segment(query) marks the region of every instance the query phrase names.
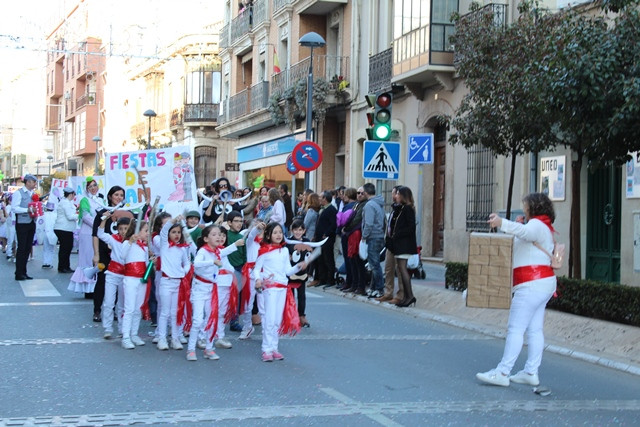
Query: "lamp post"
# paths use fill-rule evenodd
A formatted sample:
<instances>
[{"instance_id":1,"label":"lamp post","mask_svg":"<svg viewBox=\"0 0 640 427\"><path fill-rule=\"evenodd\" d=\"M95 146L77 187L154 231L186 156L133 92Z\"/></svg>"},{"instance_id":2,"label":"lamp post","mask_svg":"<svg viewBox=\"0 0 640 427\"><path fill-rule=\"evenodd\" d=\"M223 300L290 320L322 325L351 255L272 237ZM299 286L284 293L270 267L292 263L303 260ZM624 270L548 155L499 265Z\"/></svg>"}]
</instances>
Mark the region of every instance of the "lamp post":
<instances>
[{"instance_id":1,"label":"lamp post","mask_svg":"<svg viewBox=\"0 0 640 427\"><path fill-rule=\"evenodd\" d=\"M51 168L53 157L51 154L47 156L47 160L49 161L49 177L51 174Z\"/></svg>"},{"instance_id":2,"label":"lamp post","mask_svg":"<svg viewBox=\"0 0 640 427\"><path fill-rule=\"evenodd\" d=\"M322 36L314 32L310 32L305 34L300 38L299 43L301 46L310 48L310 63L307 84L307 97L306 120L306 140L311 140L312 116L313 74L313 49L317 47L319 48L325 46L326 42ZM304 189L309 188L310 182L309 172L305 172ZM295 194L295 188L293 188L291 193Z\"/></svg>"},{"instance_id":3,"label":"lamp post","mask_svg":"<svg viewBox=\"0 0 640 427\"><path fill-rule=\"evenodd\" d=\"M150 109L147 109L143 114L146 118L147 116L149 121L148 128L148 132L147 149L151 149L151 120L152 118L157 116L156 112Z\"/></svg>"},{"instance_id":4,"label":"lamp post","mask_svg":"<svg viewBox=\"0 0 640 427\"><path fill-rule=\"evenodd\" d=\"M36 165L36 177L39 177L39 166L41 162L41 160L39 159L35 161Z\"/></svg>"},{"instance_id":5,"label":"lamp post","mask_svg":"<svg viewBox=\"0 0 640 427\"><path fill-rule=\"evenodd\" d=\"M99 164L99 144L101 140L100 136L95 136L91 139L95 144L95 174L99 173L98 172Z\"/></svg>"}]
</instances>

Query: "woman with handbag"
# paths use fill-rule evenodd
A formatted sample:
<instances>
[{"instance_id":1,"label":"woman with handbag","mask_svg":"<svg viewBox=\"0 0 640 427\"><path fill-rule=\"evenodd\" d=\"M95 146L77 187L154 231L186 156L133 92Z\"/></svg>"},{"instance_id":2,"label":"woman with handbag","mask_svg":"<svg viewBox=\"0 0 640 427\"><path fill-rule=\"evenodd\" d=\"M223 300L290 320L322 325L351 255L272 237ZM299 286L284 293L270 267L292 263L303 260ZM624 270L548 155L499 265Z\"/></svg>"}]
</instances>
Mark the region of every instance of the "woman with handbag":
<instances>
[{"instance_id":1,"label":"woman with handbag","mask_svg":"<svg viewBox=\"0 0 640 427\"><path fill-rule=\"evenodd\" d=\"M411 282L411 276L407 265L409 258L416 254L417 249L416 232L416 218L412 191L407 186L399 186L396 190L396 202L394 206L389 226L390 232L390 245L394 254L398 273L399 285L403 292L404 299L395 305L399 307L407 307L416 303L416 299L413 294Z\"/></svg>"},{"instance_id":2,"label":"woman with handbag","mask_svg":"<svg viewBox=\"0 0 640 427\"><path fill-rule=\"evenodd\" d=\"M484 383L501 386L508 386L513 382L535 386L539 385L538 369L541 363L544 346L544 314L547 303L556 290L556 278L548 252L553 253L554 243L553 235L555 231L552 225L555 219L553 204L547 196L541 193L533 193L524 197L523 202L526 224L501 218L495 213L490 214L488 223L493 228L499 228L504 232L515 236L513 246L513 295L509 315L505 346L502 358L497 367L489 371L476 374L476 378ZM524 369L510 377L510 373L521 351L525 332L528 338L528 356Z\"/></svg>"}]
</instances>

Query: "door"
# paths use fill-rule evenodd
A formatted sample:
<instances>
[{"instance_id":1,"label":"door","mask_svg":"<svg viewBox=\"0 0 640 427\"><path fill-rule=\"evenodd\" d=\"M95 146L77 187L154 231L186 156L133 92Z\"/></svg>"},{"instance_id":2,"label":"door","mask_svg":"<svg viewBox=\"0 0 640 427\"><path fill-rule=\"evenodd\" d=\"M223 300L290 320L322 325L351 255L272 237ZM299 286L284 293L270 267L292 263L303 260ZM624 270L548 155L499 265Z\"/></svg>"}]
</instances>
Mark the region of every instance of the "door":
<instances>
[{"instance_id":1,"label":"door","mask_svg":"<svg viewBox=\"0 0 640 427\"><path fill-rule=\"evenodd\" d=\"M622 172L621 168L612 165L598 170L588 176L587 217L586 278L596 280L611 282L620 282L620 245L621 229L620 225L621 215L621 182Z\"/></svg>"},{"instance_id":2,"label":"door","mask_svg":"<svg viewBox=\"0 0 640 427\"><path fill-rule=\"evenodd\" d=\"M444 247L444 224L445 190L446 149L446 129L442 126L437 126L434 130L434 182L433 205L432 242L432 256L439 257L443 257Z\"/></svg>"}]
</instances>

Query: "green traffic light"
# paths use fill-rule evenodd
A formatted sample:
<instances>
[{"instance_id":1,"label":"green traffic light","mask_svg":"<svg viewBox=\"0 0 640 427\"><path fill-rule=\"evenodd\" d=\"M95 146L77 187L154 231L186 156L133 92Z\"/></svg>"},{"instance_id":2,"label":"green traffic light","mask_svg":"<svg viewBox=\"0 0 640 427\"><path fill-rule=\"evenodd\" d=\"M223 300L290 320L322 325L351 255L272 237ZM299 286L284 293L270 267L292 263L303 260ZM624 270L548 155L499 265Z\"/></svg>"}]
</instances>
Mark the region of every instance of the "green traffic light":
<instances>
[{"instance_id":1,"label":"green traffic light","mask_svg":"<svg viewBox=\"0 0 640 427\"><path fill-rule=\"evenodd\" d=\"M374 129L374 134L376 139L379 140L387 140L389 139L391 134L391 130L389 126L385 125L377 125Z\"/></svg>"}]
</instances>

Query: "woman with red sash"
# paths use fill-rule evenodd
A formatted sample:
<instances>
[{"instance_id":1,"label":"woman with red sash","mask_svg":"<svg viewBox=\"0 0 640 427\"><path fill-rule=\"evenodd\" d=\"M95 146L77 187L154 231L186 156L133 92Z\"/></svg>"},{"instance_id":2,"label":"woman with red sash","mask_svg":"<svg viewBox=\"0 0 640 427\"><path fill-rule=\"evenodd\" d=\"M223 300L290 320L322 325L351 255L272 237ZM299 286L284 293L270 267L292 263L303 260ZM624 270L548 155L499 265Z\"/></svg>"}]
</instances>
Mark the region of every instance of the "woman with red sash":
<instances>
[{"instance_id":1,"label":"woman with red sash","mask_svg":"<svg viewBox=\"0 0 640 427\"><path fill-rule=\"evenodd\" d=\"M190 299L192 306L192 323L188 342L186 359L190 361L197 361L196 346L199 334L204 331L207 337L204 352L204 359L219 360L218 356L213 349L213 338L216 333L218 325L218 291L215 283L219 270L222 265L219 246L223 243L223 236L219 226L212 224L204 228L201 235L198 239L197 245L199 248L193 261L194 271Z\"/></svg>"},{"instance_id":2,"label":"woman with red sash","mask_svg":"<svg viewBox=\"0 0 640 427\"><path fill-rule=\"evenodd\" d=\"M106 210L102 215L102 220L100 226L97 231L97 237L111 248L110 259L107 270L105 273L105 293L102 308L102 325L104 329L104 339L111 339L113 332L113 323L116 295L120 295L120 299L124 299L123 292L124 266L125 262L123 256L123 243L131 220L127 217L120 218L117 222L117 234L109 234L105 232L106 221L111 217L112 213ZM120 309L120 303L117 311L119 332L122 333L122 321L123 309Z\"/></svg>"},{"instance_id":3,"label":"woman with red sash","mask_svg":"<svg viewBox=\"0 0 640 427\"><path fill-rule=\"evenodd\" d=\"M253 273L256 291L261 294L264 310L262 317L262 361L269 362L276 360L283 360L284 356L278 351L279 334L294 334L300 330L300 323L294 298L292 292L288 292L288 277L307 268L306 262L302 262L293 266L290 264L289 251L285 245L283 228L279 223L271 222L265 228L263 241L259 250Z\"/></svg>"},{"instance_id":4,"label":"woman with red sash","mask_svg":"<svg viewBox=\"0 0 640 427\"><path fill-rule=\"evenodd\" d=\"M183 339L178 323L178 299L179 289L183 281L191 282L190 244L186 242L183 233L181 222L184 218L180 215L171 221L167 221L162 227L159 234L160 242L159 254L162 258L161 272L157 275L161 276L158 288L159 302L157 335L158 339L157 346L159 350L168 350L169 346L167 340L167 325L170 321L171 329L171 347L175 350L183 350Z\"/></svg>"},{"instance_id":5,"label":"woman with red sash","mask_svg":"<svg viewBox=\"0 0 640 427\"><path fill-rule=\"evenodd\" d=\"M124 312L122 320L122 347L126 349L133 349L137 346L141 346L145 344L138 334L142 313L142 306L146 304L148 284L141 281L145 274L149 260L147 243L148 233L148 225L146 221L141 221L139 231L135 235L136 220L132 220L125 236L125 241L122 246L122 251L124 262L124 276L123 280L124 298Z\"/></svg>"},{"instance_id":6,"label":"woman with red sash","mask_svg":"<svg viewBox=\"0 0 640 427\"><path fill-rule=\"evenodd\" d=\"M488 222L492 228L498 227L502 231L515 236L513 246L513 297L510 309L505 347L502 359L496 368L476 375L480 381L493 385L508 386L511 382L535 386L539 385L538 369L541 363L544 346L544 338L543 331L545 306L556 290L556 277L551 265L550 257L537 246L544 248L548 253L552 253L554 248L554 229L552 225L555 219L553 204L547 196L541 193L533 193L524 197L523 202L526 223L513 222L492 213ZM525 331L528 339L528 357L523 370L514 375L509 376L522 348Z\"/></svg>"}]
</instances>

